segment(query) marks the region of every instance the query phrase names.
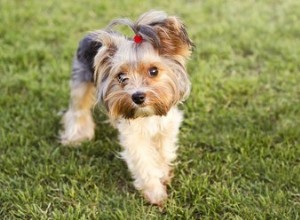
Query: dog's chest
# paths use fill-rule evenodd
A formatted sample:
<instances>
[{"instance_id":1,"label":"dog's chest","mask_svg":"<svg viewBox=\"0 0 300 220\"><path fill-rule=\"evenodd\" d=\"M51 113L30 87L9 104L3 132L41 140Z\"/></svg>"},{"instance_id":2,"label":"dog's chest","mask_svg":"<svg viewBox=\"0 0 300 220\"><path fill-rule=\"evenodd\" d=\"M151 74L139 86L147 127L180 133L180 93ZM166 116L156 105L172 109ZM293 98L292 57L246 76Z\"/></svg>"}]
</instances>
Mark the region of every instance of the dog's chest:
<instances>
[{"instance_id":1,"label":"dog's chest","mask_svg":"<svg viewBox=\"0 0 300 220\"><path fill-rule=\"evenodd\" d=\"M132 120L120 119L116 125L119 131L122 135L129 135L136 134L134 135L140 134L141 136L145 136L145 135L154 137L158 134L166 132L174 126L178 126L181 122L183 117L181 111L180 111L175 107L170 110L166 116L154 116L134 119Z\"/></svg>"}]
</instances>

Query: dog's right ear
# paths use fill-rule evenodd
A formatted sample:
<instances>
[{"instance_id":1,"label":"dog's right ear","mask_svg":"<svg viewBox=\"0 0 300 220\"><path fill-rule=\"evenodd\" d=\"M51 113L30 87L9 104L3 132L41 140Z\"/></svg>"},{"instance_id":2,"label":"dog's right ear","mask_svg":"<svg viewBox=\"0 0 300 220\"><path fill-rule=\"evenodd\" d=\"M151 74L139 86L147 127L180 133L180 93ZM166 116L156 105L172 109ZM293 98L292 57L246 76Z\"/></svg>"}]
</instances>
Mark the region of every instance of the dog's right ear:
<instances>
[{"instance_id":1,"label":"dog's right ear","mask_svg":"<svg viewBox=\"0 0 300 220\"><path fill-rule=\"evenodd\" d=\"M99 31L92 33L96 35L95 41L101 43L101 47L100 47L95 55L93 64L94 72L94 80L95 84L98 84L103 82L108 78L110 71L112 67L112 59L115 54L117 50L117 46L115 42L115 40L111 33L109 33L105 31Z\"/></svg>"}]
</instances>

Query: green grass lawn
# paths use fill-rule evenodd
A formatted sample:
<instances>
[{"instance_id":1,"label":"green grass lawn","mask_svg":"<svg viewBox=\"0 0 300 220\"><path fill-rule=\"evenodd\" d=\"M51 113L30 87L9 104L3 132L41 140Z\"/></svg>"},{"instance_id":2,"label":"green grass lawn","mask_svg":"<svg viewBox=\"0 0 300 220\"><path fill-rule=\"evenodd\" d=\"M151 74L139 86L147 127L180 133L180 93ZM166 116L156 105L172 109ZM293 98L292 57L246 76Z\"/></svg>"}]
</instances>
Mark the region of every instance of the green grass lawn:
<instances>
[{"instance_id":1,"label":"green grass lawn","mask_svg":"<svg viewBox=\"0 0 300 220\"><path fill-rule=\"evenodd\" d=\"M216 0L206 1L202 0L144 1L131 0L113 1L76 1L0 0L0 219L292 219L300 219L300 0L266 0L256 1ZM178 157L174 180L169 190L169 198L164 210L148 205L132 185L130 175L125 164L117 155L120 150L117 139L117 132L107 124L105 115L98 110L94 113L98 125L95 141L83 143L79 148L64 148L57 141L61 111L67 108L69 96L69 81L72 59L79 40L86 32L104 27L113 18L126 16L134 19L151 8L165 10L182 18L196 47L188 66L193 88L190 98L182 107L186 116L181 129Z\"/></svg>"}]
</instances>

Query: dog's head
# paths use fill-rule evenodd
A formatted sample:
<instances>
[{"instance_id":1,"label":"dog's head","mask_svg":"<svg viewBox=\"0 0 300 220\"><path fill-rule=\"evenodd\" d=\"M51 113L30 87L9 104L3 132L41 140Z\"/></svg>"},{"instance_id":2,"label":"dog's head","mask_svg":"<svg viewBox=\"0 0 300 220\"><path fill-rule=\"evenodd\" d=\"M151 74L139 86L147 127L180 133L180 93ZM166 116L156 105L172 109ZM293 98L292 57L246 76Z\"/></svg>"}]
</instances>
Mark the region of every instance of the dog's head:
<instances>
[{"instance_id":1,"label":"dog's head","mask_svg":"<svg viewBox=\"0 0 300 220\"><path fill-rule=\"evenodd\" d=\"M116 118L121 117L129 119L154 115L166 115L170 108L183 100L189 95L190 89L190 84L184 63L191 53L192 43L188 36L184 26L180 20L176 17L169 17L163 12L155 11L151 11L141 16L136 23L130 21L125 19L114 20L106 29L92 33L94 41L99 42L99 48L94 58L94 79L98 93L98 100L103 102L111 117ZM113 26L120 23L130 26L135 33L134 39L129 39L119 33L112 30Z\"/></svg>"}]
</instances>

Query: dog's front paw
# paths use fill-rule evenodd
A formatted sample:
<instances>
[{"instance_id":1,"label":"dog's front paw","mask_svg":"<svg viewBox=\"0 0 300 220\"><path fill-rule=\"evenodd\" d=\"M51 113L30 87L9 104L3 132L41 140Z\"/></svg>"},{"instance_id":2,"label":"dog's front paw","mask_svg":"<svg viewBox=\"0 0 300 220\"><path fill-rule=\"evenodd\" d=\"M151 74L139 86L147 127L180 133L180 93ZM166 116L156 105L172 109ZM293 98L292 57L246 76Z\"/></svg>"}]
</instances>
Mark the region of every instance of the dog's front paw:
<instances>
[{"instance_id":1,"label":"dog's front paw","mask_svg":"<svg viewBox=\"0 0 300 220\"><path fill-rule=\"evenodd\" d=\"M161 206L162 206L164 202L167 198L167 195L166 186L165 186L162 184L158 185L152 186L151 187L147 187L147 188L143 190L144 197L145 197L147 201L154 205Z\"/></svg>"}]
</instances>

